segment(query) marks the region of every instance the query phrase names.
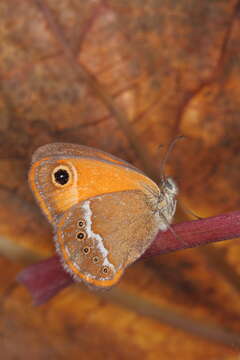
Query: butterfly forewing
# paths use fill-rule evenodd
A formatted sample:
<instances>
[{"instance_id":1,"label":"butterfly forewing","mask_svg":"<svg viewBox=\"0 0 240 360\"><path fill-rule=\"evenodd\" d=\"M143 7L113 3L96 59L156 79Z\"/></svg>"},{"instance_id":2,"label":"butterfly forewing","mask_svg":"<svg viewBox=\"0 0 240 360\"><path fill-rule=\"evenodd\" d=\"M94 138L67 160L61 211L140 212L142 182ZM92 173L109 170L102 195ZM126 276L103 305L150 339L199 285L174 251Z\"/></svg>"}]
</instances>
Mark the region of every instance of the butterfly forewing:
<instances>
[{"instance_id":1,"label":"butterfly forewing","mask_svg":"<svg viewBox=\"0 0 240 360\"><path fill-rule=\"evenodd\" d=\"M144 183L158 191L157 185L148 178L140 171L120 160L117 160L109 155L93 149L83 150L81 146L69 144L70 147L68 157L64 151L64 147L62 151L57 144L51 144L39 149L33 157L33 163L29 173L29 183L44 213L48 218L51 223L55 224L58 217L74 205L88 198L97 196L103 194L136 189L141 189ZM50 147L54 155L47 157ZM87 157L86 154L95 154L95 157ZM76 146L75 156L73 151ZM85 156L81 155L81 151Z\"/></svg>"}]
</instances>

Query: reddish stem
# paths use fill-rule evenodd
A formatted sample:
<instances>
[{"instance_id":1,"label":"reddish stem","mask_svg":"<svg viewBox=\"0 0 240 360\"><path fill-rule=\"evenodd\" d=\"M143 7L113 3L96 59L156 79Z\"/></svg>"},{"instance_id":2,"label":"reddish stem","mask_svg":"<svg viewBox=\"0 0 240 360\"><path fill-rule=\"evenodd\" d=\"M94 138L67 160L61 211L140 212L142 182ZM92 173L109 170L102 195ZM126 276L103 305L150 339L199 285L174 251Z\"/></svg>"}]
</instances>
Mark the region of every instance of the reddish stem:
<instances>
[{"instance_id":1,"label":"reddish stem","mask_svg":"<svg viewBox=\"0 0 240 360\"><path fill-rule=\"evenodd\" d=\"M22 271L17 275L17 281L25 285L28 289L32 296L35 305L39 305L44 303L59 292L59 291L73 283L73 280L68 273L64 270L57 255L49 258L32 265L28 267Z\"/></svg>"},{"instance_id":2,"label":"reddish stem","mask_svg":"<svg viewBox=\"0 0 240 360\"><path fill-rule=\"evenodd\" d=\"M197 247L195 246L205 245L209 243L217 242L225 240L230 240L234 238L240 237L240 211L237 211L203 219L184 222L172 226L172 228L176 234L176 236L169 230L165 232L159 232L154 241L142 257L145 258L183 249Z\"/></svg>"},{"instance_id":3,"label":"reddish stem","mask_svg":"<svg viewBox=\"0 0 240 360\"><path fill-rule=\"evenodd\" d=\"M240 211L230 213L204 219L185 222L173 225L170 230L164 232L160 231L151 245L140 259L144 259L150 257L170 252L194 247L211 243L240 237ZM24 270L18 275L17 280L26 286L30 292L36 305L42 304L52 297L65 287L69 286L74 280L66 273L62 266L58 257L55 256L30 266Z\"/></svg>"}]
</instances>

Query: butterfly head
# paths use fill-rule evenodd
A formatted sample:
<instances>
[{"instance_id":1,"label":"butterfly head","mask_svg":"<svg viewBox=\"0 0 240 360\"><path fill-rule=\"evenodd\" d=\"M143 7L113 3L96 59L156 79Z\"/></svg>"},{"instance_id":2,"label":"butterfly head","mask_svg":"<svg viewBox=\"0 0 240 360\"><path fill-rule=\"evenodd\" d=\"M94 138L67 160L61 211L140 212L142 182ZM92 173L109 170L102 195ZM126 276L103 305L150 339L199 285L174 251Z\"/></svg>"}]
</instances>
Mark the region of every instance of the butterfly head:
<instances>
[{"instance_id":1,"label":"butterfly head","mask_svg":"<svg viewBox=\"0 0 240 360\"><path fill-rule=\"evenodd\" d=\"M163 193L169 196L170 197L175 198L178 192L178 188L175 182L171 177L168 177L162 180L162 189Z\"/></svg>"},{"instance_id":2,"label":"butterfly head","mask_svg":"<svg viewBox=\"0 0 240 360\"><path fill-rule=\"evenodd\" d=\"M178 192L178 188L174 180L170 177L162 177L160 185L160 193L158 199L157 208L159 215L160 220L161 222L159 228L164 231L165 230L169 227L171 223L176 210L176 205L177 203L176 196Z\"/></svg>"}]
</instances>

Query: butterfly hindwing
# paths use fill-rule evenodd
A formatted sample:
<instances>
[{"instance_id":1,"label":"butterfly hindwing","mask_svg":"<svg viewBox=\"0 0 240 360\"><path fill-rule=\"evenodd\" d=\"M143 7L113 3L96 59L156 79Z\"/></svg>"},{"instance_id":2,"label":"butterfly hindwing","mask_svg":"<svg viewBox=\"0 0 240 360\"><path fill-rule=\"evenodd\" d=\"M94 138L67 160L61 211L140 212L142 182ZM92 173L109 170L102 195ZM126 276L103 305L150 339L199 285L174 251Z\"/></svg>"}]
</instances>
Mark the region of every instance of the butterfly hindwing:
<instances>
[{"instance_id":1,"label":"butterfly hindwing","mask_svg":"<svg viewBox=\"0 0 240 360\"><path fill-rule=\"evenodd\" d=\"M88 199L77 204L63 214L60 218L57 224L55 237L57 250L61 257L65 268L78 280L83 280L87 283L97 287L101 287L105 288L114 285L118 280L127 266L138 258L143 253L153 240L159 228L159 215L155 213L147 194L139 190L131 190L129 191L117 192L102 195Z\"/></svg>"}]
</instances>

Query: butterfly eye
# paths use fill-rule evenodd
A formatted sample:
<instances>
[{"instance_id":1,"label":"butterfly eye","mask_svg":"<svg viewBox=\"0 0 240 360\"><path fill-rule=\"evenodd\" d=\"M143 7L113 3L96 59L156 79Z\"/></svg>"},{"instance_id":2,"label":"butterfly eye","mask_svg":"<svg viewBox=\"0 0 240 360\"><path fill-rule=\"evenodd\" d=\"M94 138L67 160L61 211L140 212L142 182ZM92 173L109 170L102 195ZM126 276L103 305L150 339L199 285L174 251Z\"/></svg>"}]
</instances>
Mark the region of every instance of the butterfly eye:
<instances>
[{"instance_id":1,"label":"butterfly eye","mask_svg":"<svg viewBox=\"0 0 240 360\"><path fill-rule=\"evenodd\" d=\"M90 248L88 247L84 247L83 249L83 253L86 255L90 252Z\"/></svg>"},{"instance_id":2,"label":"butterfly eye","mask_svg":"<svg viewBox=\"0 0 240 360\"><path fill-rule=\"evenodd\" d=\"M104 266L102 270L103 273L106 274L108 273L108 267L106 266Z\"/></svg>"},{"instance_id":3,"label":"butterfly eye","mask_svg":"<svg viewBox=\"0 0 240 360\"><path fill-rule=\"evenodd\" d=\"M77 239L82 240L86 238L86 233L83 231L79 232L77 235Z\"/></svg>"},{"instance_id":4,"label":"butterfly eye","mask_svg":"<svg viewBox=\"0 0 240 360\"><path fill-rule=\"evenodd\" d=\"M69 169L67 166L61 165L60 165L53 170L52 175L52 180L54 185L58 187L63 187L68 184L71 178L71 174Z\"/></svg>"},{"instance_id":5,"label":"butterfly eye","mask_svg":"<svg viewBox=\"0 0 240 360\"><path fill-rule=\"evenodd\" d=\"M93 263L98 263L99 261L99 257L98 256L94 256L92 260L93 260Z\"/></svg>"},{"instance_id":6,"label":"butterfly eye","mask_svg":"<svg viewBox=\"0 0 240 360\"><path fill-rule=\"evenodd\" d=\"M175 183L172 178L168 177L165 182L165 187L168 192L173 194L176 195L178 190L177 191L177 187Z\"/></svg>"},{"instance_id":7,"label":"butterfly eye","mask_svg":"<svg viewBox=\"0 0 240 360\"><path fill-rule=\"evenodd\" d=\"M85 221L81 220L78 222L78 226L80 227L84 227L85 225Z\"/></svg>"}]
</instances>

